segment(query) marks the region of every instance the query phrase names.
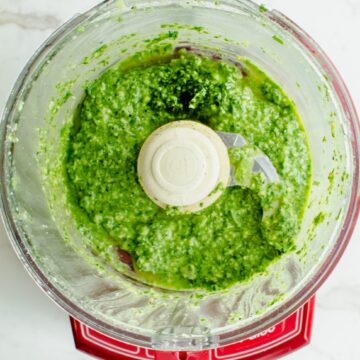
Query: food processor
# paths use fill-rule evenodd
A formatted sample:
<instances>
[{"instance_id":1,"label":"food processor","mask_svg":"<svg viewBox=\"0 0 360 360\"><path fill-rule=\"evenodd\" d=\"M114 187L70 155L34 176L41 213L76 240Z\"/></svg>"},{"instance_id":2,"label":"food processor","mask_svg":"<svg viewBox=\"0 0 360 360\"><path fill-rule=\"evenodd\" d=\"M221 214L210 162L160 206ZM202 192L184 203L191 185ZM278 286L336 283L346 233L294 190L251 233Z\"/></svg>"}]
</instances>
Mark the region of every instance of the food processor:
<instances>
[{"instance_id":1,"label":"food processor","mask_svg":"<svg viewBox=\"0 0 360 360\"><path fill-rule=\"evenodd\" d=\"M27 270L43 291L71 316L75 339L78 348L105 359L269 359L278 357L309 342L315 292L333 270L345 249L355 225L359 209L359 128L357 114L345 85L332 63L311 37L285 16L277 11L270 11L247 0L200 0L178 1L133 0L115 1L104 1L86 13L76 16L56 31L32 57L19 77L9 97L1 125L1 190L2 214L13 247ZM312 157L312 184L295 250L269 266L268 270L228 289L209 293L198 291L178 291L149 286L131 272L120 272L110 267L87 248L66 207L66 198L62 178L53 176L62 160L60 154L62 129L71 119L83 97L84 87L107 68L146 48L155 38L157 46L203 49L230 59L248 58L277 82L295 103L307 133ZM178 32L177 38L170 42L160 34Z\"/></svg>"}]
</instances>

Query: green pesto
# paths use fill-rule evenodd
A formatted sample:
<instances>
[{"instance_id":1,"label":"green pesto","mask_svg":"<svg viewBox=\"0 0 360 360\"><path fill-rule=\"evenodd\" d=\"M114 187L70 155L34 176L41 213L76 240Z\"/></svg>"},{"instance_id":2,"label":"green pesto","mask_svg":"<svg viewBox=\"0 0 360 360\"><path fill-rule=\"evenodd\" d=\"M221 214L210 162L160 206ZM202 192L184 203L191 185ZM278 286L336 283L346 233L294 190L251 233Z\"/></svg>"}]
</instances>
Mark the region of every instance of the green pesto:
<instances>
[{"instance_id":1,"label":"green pesto","mask_svg":"<svg viewBox=\"0 0 360 360\"><path fill-rule=\"evenodd\" d=\"M266 6L267 5L261 4L259 6L259 11L262 13L264 13L268 11L268 10Z\"/></svg>"},{"instance_id":2,"label":"green pesto","mask_svg":"<svg viewBox=\"0 0 360 360\"><path fill-rule=\"evenodd\" d=\"M279 44L284 45L284 41L282 40L280 36L276 35L274 35L272 36L273 40L274 40L279 43Z\"/></svg>"},{"instance_id":3,"label":"green pesto","mask_svg":"<svg viewBox=\"0 0 360 360\"><path fill-rule=\"evenodd\" d=\"M313 220L313 224L316 226L322 224L320 223L324 222L325 218L326 218L326 214L323 212L319 212L315 217Z\"/></svg>"},{"instance_id":4,"label":"green pesto","mask_svg":"<svg viewBox=\"0 0 360 360\"><path fill-rule=\"evenodd\" d=\"M83 60L83 64L88 64L94 59L100 58L105 51L107 50L108 46L109 45L104 44L94 51L91 55L84 58Z\"/></svg>"},{"instance_id":5,"label":"green pesto","mask_svg":"<svg viewBox=\"0 0 360 360\"><path fill-rule=\"evenodd\" d=\"M80 230L88 240L87 247L117 268L122 269L120 261L115 255L121 249L131 253L135 270L145 282L169 288L219 290L248 279L255 274L266 270L267 266L282 255L294 249L294 240L299 230L308 193L311 175L311 163L306 135L293 103L271 79L245 58L240 65L181 50L162 59L157 53L153 59L136 57L110 68L88 86L74 122L62 132L67 145L65 160L65 176L68 189L68 207ZM230 151L230 158L241 186L227 188L219 200L209 207L192 214L183 214L175 209L161 209L148 198L140 185L136 170L137 156L144 141L156 128L168 122L182 119L198 120L216 130L239 133L254 145ZM272 160L281 178L280 184L267 184L260 175L246 176L250 171L248 159L258 147Z\"/></svg>"}]
</instances>

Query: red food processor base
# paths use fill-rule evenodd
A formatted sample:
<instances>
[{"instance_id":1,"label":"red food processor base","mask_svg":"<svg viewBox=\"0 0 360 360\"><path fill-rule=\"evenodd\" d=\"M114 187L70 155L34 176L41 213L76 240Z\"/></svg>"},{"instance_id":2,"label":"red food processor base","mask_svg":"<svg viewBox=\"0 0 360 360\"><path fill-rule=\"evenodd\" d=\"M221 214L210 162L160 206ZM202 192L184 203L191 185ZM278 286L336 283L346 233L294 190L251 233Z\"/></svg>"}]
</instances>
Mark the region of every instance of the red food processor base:
<instances>
[{"instance_id":1,"label":"red food processor base","mask_svg":"<svg viewBox=\"0 0 360 360\"><path fill-rule=\"evenodd\" d=\"M152 359L157 360L238 360L242 359L249 360L273 360L292 352L309 343L311 335L315 296L312 299L285 320L263 332L241 342L230 345L209 350L189 352L179 351L172 352L158 351L121 342L100 333L84 325L73 318L70 318L76 347L79 350L101 359L108 360Z\"/></svg>"}]
</instances>

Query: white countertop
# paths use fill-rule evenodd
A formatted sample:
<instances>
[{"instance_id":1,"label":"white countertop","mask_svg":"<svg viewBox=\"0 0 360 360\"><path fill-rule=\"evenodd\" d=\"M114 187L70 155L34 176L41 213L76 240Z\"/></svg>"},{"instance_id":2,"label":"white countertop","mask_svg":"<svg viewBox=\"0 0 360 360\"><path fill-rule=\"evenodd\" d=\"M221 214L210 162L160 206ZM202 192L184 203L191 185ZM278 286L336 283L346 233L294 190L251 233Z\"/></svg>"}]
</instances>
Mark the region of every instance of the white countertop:
<instances>
[{"instance_id":1,"label":"white countertop","mask_svg":"<svg viewBox=\"0 0 360 360\"><path fill-rule=\"evenodd\" d=\"M0 359L73 360L88 359L89 357L76 351L74 347L68 316L47 298L35 285L23 268L12 249L0 221ZM290 360L360 360L360 226L358 226L347 250L336 269L318 293L312 339L311 345L287 357ZM287 15L312 35L328 54L344 78L349 88L358 109L360 110L360 0L304 0L298 1L262 0L269 9L276 8ZM98 0L0 0L0 113L13 83L27 60L46 37L60 24L74 15L96 4Z\"/></svg>"}]
</instances>

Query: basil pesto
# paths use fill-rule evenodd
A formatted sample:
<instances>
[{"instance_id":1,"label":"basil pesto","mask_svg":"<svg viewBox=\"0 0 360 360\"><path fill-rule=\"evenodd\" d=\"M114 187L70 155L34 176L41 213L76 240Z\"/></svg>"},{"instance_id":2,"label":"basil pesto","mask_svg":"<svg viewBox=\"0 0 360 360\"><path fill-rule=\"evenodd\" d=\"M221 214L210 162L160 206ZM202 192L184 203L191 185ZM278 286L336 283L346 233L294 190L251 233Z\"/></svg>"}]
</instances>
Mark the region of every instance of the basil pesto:
<instances>
[{"instance_id":1,"label":"basil pesto","mask_svg":"<svg viewBox=\"0 0 360 360\"><path fill-rule=\"evenodd\" d=\"M277 84L248 60L236 63L180 49L171 57L149 59L147 63L122 66L121 63L110 68L86 87L84 98L70 127L62 133L66 142L65 174L68 191L68 207L79 228L88 240L87 246L96 254L121 270L121 261L127 253L131 254L133 267L142 279L151 284L178 289L199 289L218 290L248 279L255 274L265 270L269 264L294 248L294 240L299 230L308 195L311 173L311 161L306 135L294 104ZM168 122L183 119L198 120L215 130L239 133L253 146L230 150L230 158L241 186L227 188L219 200L209 207L196 213L184 214L174 209L161 209L146 196L139 182L137 171L137 158L143 142L158 127ZM260 174L248 177L247 154L255 151L253 147L259 148L270 158L281 179L278 184L266 183Z\"/></svg>"}]
</instances>

